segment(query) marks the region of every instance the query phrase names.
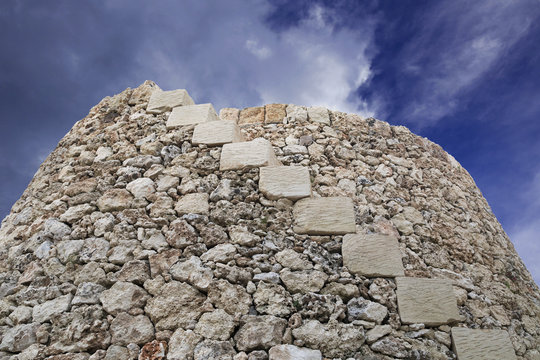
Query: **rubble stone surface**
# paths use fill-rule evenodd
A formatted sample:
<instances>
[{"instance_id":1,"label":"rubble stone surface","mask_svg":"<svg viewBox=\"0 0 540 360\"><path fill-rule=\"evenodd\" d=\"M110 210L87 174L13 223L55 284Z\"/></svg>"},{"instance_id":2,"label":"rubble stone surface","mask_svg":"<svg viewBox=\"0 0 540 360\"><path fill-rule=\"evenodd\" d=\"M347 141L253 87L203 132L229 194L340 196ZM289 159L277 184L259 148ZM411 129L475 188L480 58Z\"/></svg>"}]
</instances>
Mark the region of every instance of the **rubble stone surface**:
<instances>
[{"instance_id":1,"label":"rubble stone surface","mask_svg":"<svg viewBox=\"0 0 540 360\"><path fill-rule=\"evenodd\" d=\"M0 227L0 360L220 359L249 360L284 359L445 359L479 357L537 360L540 356L540 292L469 173L439 146L401 126L318 107L276 104L244 109L222 108L219 121L208 105L194 107L185 90L164 92L149 80L139 87L100 101L85 118L75 124L45 161ZM205 110L187 120L202 124L166 126L170 113L192 108ZM222 136L213 120L243 136L234 140L203 140Z\"/></svg>"}]
</instances>

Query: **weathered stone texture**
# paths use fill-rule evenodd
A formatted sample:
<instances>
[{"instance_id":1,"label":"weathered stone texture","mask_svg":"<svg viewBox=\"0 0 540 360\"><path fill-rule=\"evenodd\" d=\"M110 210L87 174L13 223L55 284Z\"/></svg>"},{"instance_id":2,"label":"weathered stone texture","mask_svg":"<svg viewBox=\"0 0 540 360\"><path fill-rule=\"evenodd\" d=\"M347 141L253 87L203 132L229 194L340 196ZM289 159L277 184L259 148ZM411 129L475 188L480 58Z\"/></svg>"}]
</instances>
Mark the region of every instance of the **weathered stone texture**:
<instances>
[{"instance_id":1,"label":"weathered stone texture","mask_svg":"<svg viewBox=\"0 0 540 360\"><path fill-rule=\"evenodd\" d=\"M199 124L201 123L213 121L218 121L219 119L212 105L213 104L199 104L197 105L192 105L177 107L173 108L166 125L168 129L171 129L182 126Z\"/></svg>"},{"instance_id":2,"label":"weathered stone texture","mask_svg":"<svg viewBox=\"0 0 540 360\"><path fill-rule=\"evenodd\" d=\"M268 167L261 167L260 170L259 189L267 198L275 200L283 197L293 200L311 196L311 183L308 169L306 167L296 166L270 166Z\"/></svg>"},{"instance_id":3,"label":"weathered stone texture","mask_svg":"<svg viewBox=\"0 0 540 360\"><path fill-rule=\"evenodd\" d=\"M251 108L246 108L240 111L238 123L239 125L250 124L264 123L265 117L265 111L264 107L249 107Z\"/></svg>"},{"instance_id":4,"label":"weathered stone texture","mask_svg":"<svg viewBox=\"0 0 540 360\"><path fill-rule=\"evenodd\" d=\"M299 200L294 206L295 231L300 234L321 235L338 235L356 232L354 208L351 198L335 197L330 198L309 198Z\"/></svg>"},{"instance_id":5,"label":"weathered stone texture","mask_svg":"<svg viewBox=\"0 0 540 360\"><path fill-rule=\"evenodd\" d=\"M403 276L404 272L398 243L396 239L387 235L373 234L346 234L343 239L342 251L343 263L351 273L372 277L390 277Z\"/></svg>"},{"instance_id":6,"label":"weathered stone texture","mask_svg":"<svg viewBox=\"0 0 540 360\"><path fill-rule=\"evenodd\" d=\"M399 312L402 322L406 324L421 323L430 326L437 326L443 324L459 321L460 317L455 296L450 281L441 279L432 279L416 278L396 277L397 289L397 296Z\"/></svg>"},{"instance_id":7,"label":"weathered stone texture","mask_svg":"<svg viewBox=\"0 0 540 360\"><path fill-rule=\"evenodd\" d=\"M510 338L506 330L497 330L471 329L454 327L451 332L452 336L454 350L459 360L473 359L478 360L489 360L493 359L508 360L513 360L517 359Z\"/></svg>"}]
</instances>

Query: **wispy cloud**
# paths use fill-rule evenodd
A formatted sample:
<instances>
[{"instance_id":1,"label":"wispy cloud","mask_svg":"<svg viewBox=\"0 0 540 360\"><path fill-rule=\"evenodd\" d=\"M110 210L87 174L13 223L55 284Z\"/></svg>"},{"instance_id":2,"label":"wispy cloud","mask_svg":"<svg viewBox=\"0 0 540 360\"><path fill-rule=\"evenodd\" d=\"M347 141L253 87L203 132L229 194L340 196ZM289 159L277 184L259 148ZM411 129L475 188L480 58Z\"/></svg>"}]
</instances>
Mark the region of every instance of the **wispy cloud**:
<instances>
[{"instance_id":1,"label":"wispy cloud","mask_svg":"<svg viewBox=\"0 0 540 360\"><path fill-rule=\"evenodd\" d=\"M485 77L491 75L495 65L510 51L513 45L525 35L538 12L532 11L528 1L511 2L494 0L485 2L458 1L433 3L418 21L420 23L419 36L411 39L404 47L399 56L403 66L403 76L414 85L410 90L410 104L401 111L401 118L418 127L433 125L446 116L452 114L460 107L467 105L463 95ZM384 100L379 100L381 104L388 103ZM386 108L378 108L384 113Z\"/></svg>"}]
</instances>

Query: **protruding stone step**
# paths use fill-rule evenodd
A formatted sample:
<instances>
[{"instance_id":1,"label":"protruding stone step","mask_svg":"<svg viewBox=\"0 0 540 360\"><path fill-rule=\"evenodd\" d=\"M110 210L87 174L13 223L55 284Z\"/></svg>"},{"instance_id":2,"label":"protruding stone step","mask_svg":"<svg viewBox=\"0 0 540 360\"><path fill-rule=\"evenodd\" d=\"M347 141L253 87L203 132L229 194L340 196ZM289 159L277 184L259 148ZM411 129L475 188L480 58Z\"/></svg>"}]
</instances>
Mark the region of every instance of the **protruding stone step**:
<instances>
[{"instance_id":1,"label":"protruding stone step","mask_svg":"<svg viewBox=\"0 0 540 360\"><path fill-rule=\"evenodd\" d=\"M397 239L390 236L379 234L346 234L343 239L342 249L343 263L351 273L371 277L391 277L404 276L404 272L401 255Z\"/></svg>"},{"instance_id":2,"label":"protruding stone step","mask_svg":"<svg viewBox=\"0 0 540 360\"><path fill-rule=\"evenodd\" d=\"M267 166L277 166L282 165L276 157L272 146L268 140L262 138L258 138L251 141L227 144L224 145L221 153L220 164L220 170L236 170Z\"/></svg>"},{"instance_id":3,"label":"protruding stone step","mask_svg":"<svg viewBox=\"0 0 540 360\"><path fill-rule=\"evenodd\" d=\"M356 232L355 218L353 202L350 198L342 197L326 197L324 198L307 198L297 201L293 209L293 213L295 224L294 231L300 234L319 235L341 235Z\"/></svg>"},{"instance_id":4,"label":"protruding stone step","mask_svg":"<svg viewBox=\"0 0 540 360\"><path fill-rule=\"evenodd\" d=\"M458 360L467 360L471 359L478 360L490 360L494 359L501 360L516 360L515 352L510 338L506 330L471 329L454 327L451 332L453 341L453 350L456 354Z\"/></svg>"},{"instance_id":5,"label":"protruding stone step","mask_svg":"<svg viewBox=\"0 0 540 360\"><path fill-rule=\"evenodd\" d=\"M402 323L407 324L422 323L428 326L438 326L444 324L460 321L460 315L457 306L457 302L453 290L451 281L444 279L437 279L402 277L396 277L398 308Z\"/></svg>"},{"instance_id":6,"label":"protruding stone step","mask_svg":"<svg viewBox=\"0 0 540 360\"><path fill-rule=\"evenodd\" d=\"M216 121L211 121L199 124L195 127L192 139L192 144L196 145L203 144L210 146L220 146L228 143L243 142L244 138L238 125L231 121L225 121L220 120Z\"/></svg>"},{"instance_id":7,"label":"protruding stone step","mask_svg":"<svg viewBox=\"0 0 540 360\"><path fill-rule=\"evenodd\" d=\"M218 121L219 119L211 103L206 104L192 105L176 107L174 108L168 118L166 126L169 129L181 126L197 124L212 121Z\"/></svg>"},{"instance_id":8,"label":"protruding stone step","mask_svg":"<svg viewBox=\"0 0 540 360\"><path fill-rule=\"evenodd\" d=\"M155 90L151 96L147 108L147 112L154 114L160 114L164 112L169 111L176 107L189 105L193 105L194 102L186 90L182 89L169 91Z\"/></svg>"},{"instance_id":9,"label":"protruding stone step","mask_svg":"<svg viewBox=\"0 0 540 360\"><path fill-rule=\"evenodd\" d=\"M311 196L311 184L309 171L306 167L298 166L273 166L269 167L264 167L260 168L259 189L268 199L275 200L281 198L287 198L293 200Z\"/></svg>"}]
</instances>

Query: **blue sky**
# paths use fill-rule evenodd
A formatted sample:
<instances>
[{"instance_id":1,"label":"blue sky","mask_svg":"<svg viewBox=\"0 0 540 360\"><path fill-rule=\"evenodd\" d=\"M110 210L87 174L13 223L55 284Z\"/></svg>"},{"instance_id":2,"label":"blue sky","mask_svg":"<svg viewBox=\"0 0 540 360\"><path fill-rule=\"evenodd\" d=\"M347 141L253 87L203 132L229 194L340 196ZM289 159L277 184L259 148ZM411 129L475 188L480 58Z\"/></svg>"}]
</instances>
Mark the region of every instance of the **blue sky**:
<instances>
[{"instance_id":1,"label":"blue sky","mask_svg":"<svg viewBox=\"0 0 540 360\"><path fill-rule=\"evenodd\" d=\"M104 97L138 85L148 78L155 81L164 89L187 88L196 102L213 102L216 108L253 106L273 102L326 106L333 109L373 116L396 125L403 125L439 144L456 158L471 174L536 279L540 283L540 50L540 0L497 1L280 1L262 0L166 1L152 2L143 0L75 1L66 0L30 1L3 0L0 5L0 101L2 108L0 127L0 218L4 217L21 194L40 164L77 120L83 118L91 107Z\"/></svg>"}]
</instances>

